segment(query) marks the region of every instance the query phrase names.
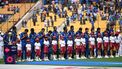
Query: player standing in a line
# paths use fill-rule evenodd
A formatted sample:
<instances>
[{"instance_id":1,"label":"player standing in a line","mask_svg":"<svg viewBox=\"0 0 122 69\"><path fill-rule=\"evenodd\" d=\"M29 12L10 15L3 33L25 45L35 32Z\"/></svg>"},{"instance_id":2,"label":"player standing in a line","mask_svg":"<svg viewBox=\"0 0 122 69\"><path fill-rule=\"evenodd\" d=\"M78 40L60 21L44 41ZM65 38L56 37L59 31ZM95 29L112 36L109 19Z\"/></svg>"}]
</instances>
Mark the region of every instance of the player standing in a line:
<instances>
[{"instance_id":1,"label":"player standing in a line","mask_svg":"<svg viewBox=\"0 0 122 69\"><path fill-rule=\"evenodd\" d=\"M41 49L41 53L40 57L43 61L44 57L44 42L45 32L44 34L45 30L43 27L40 32L38 34L38 38L40 39Z\"/></svg>"},{"instance_id":2,"label":"player standing in a line","mask_svg":"<svg viewBox=\"0 0 122 69\"><path fill-rule=\"evenodd\" d=\"M119 32L116 32L115 37L115 41L116 53L116 57L119 57L119 53L118 52L120 47L120 43Z\"/></svg>"},{"instance_id":3,"label":"player standing in a line","mask_svg":"<svg viewBox=\"0 0 122 69\"><path fill-rule=\"evenodd\" d=\"M55 55L58 60L59 56L59 45L58 47L59 41L59 35L57 29L56 25L55 27L54 25L53 30L51 34L51 38L53 38L53 36L55 36L55 40L57 43L57 47L54 49L56 49L55 52L56 50Z\"/></svg>"},{"instance_id":4,"label":"player standing in a line","mask_svg":"<svg viewBox=\"0 0 122 69\"><path fill-rule=\"evenodd\" d=\"M37 61L41 61L40 57L41 51L41 45L39 41L39 38L36 38L35 41L36 41L34 45L35 47L35 58L36 56L35 60Z\"/></svg>"},{"instance_id":5,"label":"player standing in a line","mask_svg":"<svg viewBox=\"0 0 122 69\"><path fill-rule=\"evenodd\" d=\"M28 36L28 29L24 29L26 30L20 34L20 38L22 47L22 61L25 61L26 57L26 47Z\"/></svg>"},{"instance_id":6,"label":"player standing in a line","mask_svg":"<svg viewBox=\"0 0 122 69\"><path fill-rule=\"evenodd\" d=\"M35 45L35 40L37 36L34 30L34 28L31 28L30 32L31 31L29 36L31 44L31 52L32 50L31 55L31 59L34 60L35 58L35 48L34 43Z\"/></svg>"},{"instance_id":7,"label":"player standing in a line","mask_svg":"<svg viewBox=\"0 0 122 69\"><path fill-rule=\"evenodd\" d=\"M61 32L61 36L65 37L64 38L64 40L66 44L65 47L66 47L65 51L66 50L64 54L64 58L67 59L68 58L67 55L67 46L68 36L67 27L64 27L63 30L63 32Z\"/></svg>"},{"instance_id":8,"label":"player standing in a line","mask_svg":"<svg viewBox=\"0 0 122 69\"><path fill-rule=\"evenodd\" d=\"M119 52L118 50L119 56L122 56L122 32L121 32L118 37L119 37L120 43Z\"/></svg>"},{"instance_id":9,"label":"player standing in a line","mask_svg":"<svg viewBox=\"0 0 122 69\"><path fill-rule=\"evenodd\" d=\"M68 37L71 36L73 43L73 49L72 54L72 58L74 58L75 52L74 45L75 41L74 43L75 37L74 26L70 26L70 29L68 33Z\"/></svg>"}]
</instances>

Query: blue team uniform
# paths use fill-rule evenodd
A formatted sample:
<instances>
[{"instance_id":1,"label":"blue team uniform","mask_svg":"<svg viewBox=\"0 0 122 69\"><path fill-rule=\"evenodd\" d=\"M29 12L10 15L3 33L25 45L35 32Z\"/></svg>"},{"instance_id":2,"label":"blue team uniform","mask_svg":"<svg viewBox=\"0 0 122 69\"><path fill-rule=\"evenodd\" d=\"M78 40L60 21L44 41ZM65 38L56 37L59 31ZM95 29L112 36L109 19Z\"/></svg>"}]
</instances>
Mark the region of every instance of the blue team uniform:
<instances>
[{"instance_id":1,"label":"blue team uniform","mask_svg":"<svg viewBox=\"0 0 122 69\"><path fill-rule=\"evenodd\" d=\"M31 54L31 58L34 59L35 55L34 44L35 44L35 40L37 36L35 32L34 33L30 33L29 38L30 38L31 46L31 52L32 50Z\"/></svg>"},{"instance_id":2,"label":"blue team uniform","mask_svg":"<svg viewBox=\"0 0 122 69\"><path fill-rule=\"evenodd\" d=\"M82 32L78 30L76 33L76 35L80 35L81 37Z\"/></svg>"},{"instance_id":3,"label":"blue team uniform","mask_svg":"<svg viewBox=\"0 0 122 69\"><path fill-rule=\"evenodd\" d=\"M20 35L21 42L22 48L22 59L26 59L26 46L27 42L26 41L28 38L28 36L23 39L21 39L24 35L25 37L25 32L22 32Z\"/></svg>"},{"instance_id":4,"label":"blue team uniform","mask_svg":"<svg viewBox=\"0 0 122 69\"><path fill-rule=\"evenodd\" d=\"M3 38L4 42L4 44L5 46L9 44L9 35L7 34L5 34Z\"/></svg>"},{"instance_id":5,"label":"blue team uniform","mask_svg":"<svg viewBox=\"0 0 122 69\"><path fill-rule=\"evenodd\" d=\"M11 41L12 43L16 41L17 39L17 34L16 33L12 31Z\"/></svg>"},{"instance_id":6,"label":"blue team uniform","mask_svg":"<svg viewBox=\"0 0 122 69\"><path fill-rule=\"evenodd\" d=\"M89 35L86 31L84 34L85 35L86 45L86 56L88 59L89 55Z\"/></svg>"},{"instance_id":7,"label":"blue team uniform","mask_svg":"<svg viewBox=\"0 0 122 69\"><path fill-rule=\"evenodd\" d=\"M52 36L56 36L56 40L58 41L59 37L59 35L57 31L53 31L51 35Z\"/></svg>"}]
</instances>

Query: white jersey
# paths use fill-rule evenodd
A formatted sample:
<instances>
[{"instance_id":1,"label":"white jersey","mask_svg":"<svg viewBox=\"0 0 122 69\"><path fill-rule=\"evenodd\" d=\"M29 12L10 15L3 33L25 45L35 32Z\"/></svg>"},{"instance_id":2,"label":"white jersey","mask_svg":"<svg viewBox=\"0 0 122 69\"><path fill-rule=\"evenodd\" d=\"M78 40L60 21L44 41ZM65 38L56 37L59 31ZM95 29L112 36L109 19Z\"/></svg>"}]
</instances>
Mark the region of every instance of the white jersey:
<instances>
[{"instance_id":1,"label":"white jersey","mask_svg":"<svg viewBox=\"0 0 122 69\"><path fill-rule=\"evenodd\" d=\"M35 49L40 49L41 45L39 42L35 42Z\"/></svg>"},{"instance_id":2,"label":"white jersey","mask_svg":"<svg viewBox=\"0 0 122 69\"><path fill-rule=\"evenodd\" d=\"M57 45L57 43L58 45L57 40L52 40L52 45Z\"/></svg>"},{"instance_id":3,"label":"white jersey","mask_svg":"<svg viewBox=\"0 0 122 69\"><path fill-rule=\"evenodd\" d=\"M102 43L103 42L102 38L98 37L97 40L98 43Z\"/></svg>"},{"instance_id":4,"label":"white jersey","mask_svg":"<svg viewBox=\"0 0 122 69\"><path fill-rule=\"evenodd\" d=\"M86 42L85 38L81 38L81 42L83 45L87 43Z\"/></svg>"},{"instance_id":5,"label":"white jersey","mask_svg":"<svg viewBox=\"0 0 122 69\"><path fill-rule=\"evenodd\" d=\"M103 38L104 42L109 42L109 37L104 36Z\"/></svg>"},{"instance_id":6,"label":"white jersey","mask_svg":"<svg viewBox=\"0 0 122 69\"><path fill-rule=\"evenodd\" d=\"M81 45L81 39L77 39L76 37L75 42L77 46Z\"/></svg>"},{"instance_id":7,"label":"white jersey","mask_svg":"<svg viewBox=\"0 0 122 69\"><path fill-rule=\"evenodd\" d=\"M73 46L73 41L72 40L68 40L67 45L69 46Z\"/></svg>"},{"instance_id":8,"label":"white jersey","mask_svg":"<svg viewBox=\"0 0 122 69\"><path fill-rule=\"evenodd\" d=\"M19 43L17 43L17 50L22 50L22 45Z\"/></svg>"},{"instance_id":9,"label":"white jersey","mask_svg":"<svg viewBox=\"0 0 122 69\"><path fill-rule=\"evenodd\" d=\"M31 44L26 44L26 46L27 50L31 50Z\"/></svg>"},{"instance_id":10,"label":"white jersey","mask_svg":"<svg viewBox=\"0 0 122 69\"><path fill-rule=\"evenodd\" d=\"M115 36L110 36L110 41L111 43L115 43Z\"/></svg>"},{"instance_id":11,"label":"white jersey","mask_svg":"<svg viewBox=\"0 0 122 69\"><path fill-rule=\"evenodd\" d=\"M120 39L119 36L116 36L115 38L115 42L118 43L120 43Z\"/></svg>"},{"instance_id":12,"label":"white jersey","mask_svg":"<svg viewBox=\"0 0 122 69\"><path fill-rule=\"evenodd\" d=\"M59 42L61 47L64 47L66 45L65 40L60 40Z\"/></svg>"},{"instance_id":13,"label":"white jersey","mask_svg":"<svg viewBox=\"0 0 122 69\"><path fill-rule=\"evenodd\" d=\"M4 45L3 38L4 37L0 36L0 46L3 46Z\"/></svg>"},{"instance_id":14,"label":"white jersey","mask_svg":"<svg viewBox=\"0 0 122 69\"><path fill-rule=\"evenodd\" d=\"M95 45L95 38L91 37L89 39L91 45Z\"/></svg>"},{"instance_id":15,"label":"white jersey","mask_svg":"<svg viewBox=\"0 0 122 69\"><path fill-rule=\"evenodd\" d=\"M121 33L118 37L121 45L122 45L122 36Z\"/></svg>"},{"instance_id":16,"label":"white jersey","mask_svg":"<svg viewBox=\"0 0 122 69\"><path fill-rule=\"evenodd\" d=\"M50 44L48 40L46 40L48 41L44 40L44 45L49 46L49 44Z\"/></svg>"},{"instance_id":17,"label":"white jersey","mask_svg":"<svg viewBox=\"0 0 122 69\"><path fill-rule=\"evenodd\" d=\"M120 42L120 46L119 51L119 55L122 56L122 32L120 35L119 33L119 37L118 35Z\"/></svg>"}]
</instances>

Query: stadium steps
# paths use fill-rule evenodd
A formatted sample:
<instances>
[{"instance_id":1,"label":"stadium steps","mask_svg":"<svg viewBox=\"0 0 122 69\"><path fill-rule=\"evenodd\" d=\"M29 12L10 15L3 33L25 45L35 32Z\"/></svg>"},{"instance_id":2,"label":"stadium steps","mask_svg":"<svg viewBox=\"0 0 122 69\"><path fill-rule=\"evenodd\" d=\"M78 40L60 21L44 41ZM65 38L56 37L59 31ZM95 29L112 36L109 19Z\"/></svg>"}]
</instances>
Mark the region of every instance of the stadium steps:
<instances>
[{"instance_id":1,"label":"stadium steps","mask_svg":"<svg viewBox=\"0 0 122 69\"><path fill-rule=\"evenodd\" d=\"M27 13L26 12L35 4L33 3L20 3L18 4L11 4L9 5L18 6L20 8L20 12L15 14L5 23L0 26L0 30L5 33L6 32L13 26L15 25L20 18L22 18L23 15Z\"/></svg>"}]
</instances>

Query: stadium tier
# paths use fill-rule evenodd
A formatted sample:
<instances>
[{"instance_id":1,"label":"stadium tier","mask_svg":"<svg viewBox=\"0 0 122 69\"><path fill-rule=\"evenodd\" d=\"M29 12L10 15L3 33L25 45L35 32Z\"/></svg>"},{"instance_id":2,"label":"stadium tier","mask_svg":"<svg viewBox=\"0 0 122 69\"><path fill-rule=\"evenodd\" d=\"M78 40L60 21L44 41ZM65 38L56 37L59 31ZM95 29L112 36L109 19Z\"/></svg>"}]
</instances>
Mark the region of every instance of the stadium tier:
<instances>
[{"instance_id":1,"label":"stadium tier","mask_svg":"<svg viewBox=\"0 0 122 69\"><path fill-rule=\"evenodd\" d=\"M7 21L3 23L0 24L0 27L1 31L5 33L6 32L12 28L18 21L20 19L23 17L34 4L35 3L20 3L18 4L11 4L7 5L2 9L0 9L0 14L6 14L11 15ZM10 9L11 7L15 8L13 7L18 7L19 8L19 12L17 13L16 13L13 11L8 11L9 7Z\"/></svg>"}]
</instances>

